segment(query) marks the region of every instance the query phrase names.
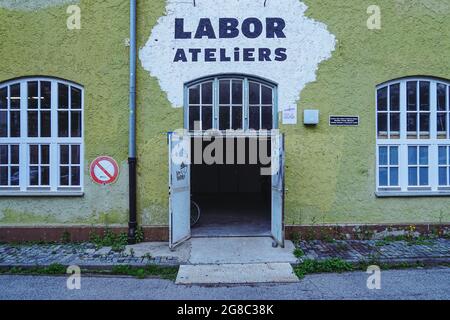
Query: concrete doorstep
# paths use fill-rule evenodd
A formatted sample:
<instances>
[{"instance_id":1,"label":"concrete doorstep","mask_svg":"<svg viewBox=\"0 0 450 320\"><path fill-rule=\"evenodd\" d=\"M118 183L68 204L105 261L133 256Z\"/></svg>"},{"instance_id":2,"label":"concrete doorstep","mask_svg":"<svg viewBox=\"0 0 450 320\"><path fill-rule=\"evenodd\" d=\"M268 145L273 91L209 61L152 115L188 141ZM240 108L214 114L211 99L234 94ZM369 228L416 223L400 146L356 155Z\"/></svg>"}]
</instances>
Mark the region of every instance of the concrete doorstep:
<instances>
[{"instance_id":1,"label":"concrete doorstep","mask_svg":"<svg viewBox=\"0 0 450 320\"><path fill-rule=\"evenodd\" d=\"M247 284L270 283L294 283L300 281L294 273L292 266L288 263L256 263L254 264L222 264L200 265L181 265L177 277L176 284L185 285L192 285L196 284L200 285L215 284Z\"/></svg>"}]
</instances>

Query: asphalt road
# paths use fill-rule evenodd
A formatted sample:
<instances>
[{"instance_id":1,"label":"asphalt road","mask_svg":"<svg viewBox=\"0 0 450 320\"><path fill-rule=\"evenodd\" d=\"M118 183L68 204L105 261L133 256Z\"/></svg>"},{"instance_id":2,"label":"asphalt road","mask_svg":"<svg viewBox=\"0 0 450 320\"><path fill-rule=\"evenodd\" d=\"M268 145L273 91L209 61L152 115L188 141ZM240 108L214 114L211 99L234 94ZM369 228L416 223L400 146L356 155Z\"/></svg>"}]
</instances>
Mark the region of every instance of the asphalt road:
<instances>
[{"instance_id":1,"label":"asphalt road","mask_svg":"<svg viewBox=\"0 0 450 320\"><path fill-rule=\"evenodd\" d=\"M0 300L66 299L75 300L93 299L174 300L234 299L239 300L273 300L347 299L450 299L450 268L442 268L387 271L381 272L381 290L368 290L367 285L368 274L361 272L338 274L324 274L310 275L296 284L278 285L264 285L216 287L186 286L179 286L170 281L155 279L147 279L143 280L127 277L95 277L85 276L81 278L81 290L68 290L66 286L67 277L33 276L0 276Z\"/></svg>"}]
</instances>

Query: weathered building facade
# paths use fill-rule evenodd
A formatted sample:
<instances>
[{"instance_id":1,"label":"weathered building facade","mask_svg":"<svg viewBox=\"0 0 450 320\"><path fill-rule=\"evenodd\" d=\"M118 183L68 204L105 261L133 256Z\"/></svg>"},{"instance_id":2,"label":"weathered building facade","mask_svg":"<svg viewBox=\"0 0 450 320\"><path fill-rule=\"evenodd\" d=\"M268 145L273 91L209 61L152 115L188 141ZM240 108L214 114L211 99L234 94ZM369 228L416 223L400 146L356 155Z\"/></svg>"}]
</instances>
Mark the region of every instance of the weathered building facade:
<instances>
[{"instance_id":1,"label":"weathered building facade","mask_svg":"<svg viewBox=\"0 0 450 320\"><path fill-rule=\"evenodd\" d=\"M280 204L282 225L291 226L368 225L448 225L450 218L450 19L449 0L387 1L350 1L248 0L216 1L141 0L137 7L137 159L137 204L138 224L144 227L148 239L167 239L170 207L168 132L179 130L235 130L235 136L251 139L250 131L277 129L284 135L284 204ZM129 218L128 140L129 134L129 2L119 0L98 1L80 0L27 1L22 4L5 0L0 2L0 159L0 240L43 236L68 230L75 237L85 238L88 228L109 226L126 229ZM216 166L214 170L189 166L189 197L193 194L205 218L213 203L220 203L228 193L236 197L225 201L242 208L252 201L257 205L263 202L255 193L273 192L274 183L251 174L259 164L254 167L235 167L232 171ZM97 183L90 178L90 163L104 154L113 157L119 164L118 180L105 186ZM213 222L202 231L211 234L217 225L237 227L231 234L259 232L250 228L238 229L239 219L223 220L212 215ZM274 218L274 197L267 208L267 233ZM177 224L177 204L172 204L172 224ZM203 200L213 189L217 194L215 200ZM254 224L250 213L245 223Z\"/></svg>"}]
</instances>

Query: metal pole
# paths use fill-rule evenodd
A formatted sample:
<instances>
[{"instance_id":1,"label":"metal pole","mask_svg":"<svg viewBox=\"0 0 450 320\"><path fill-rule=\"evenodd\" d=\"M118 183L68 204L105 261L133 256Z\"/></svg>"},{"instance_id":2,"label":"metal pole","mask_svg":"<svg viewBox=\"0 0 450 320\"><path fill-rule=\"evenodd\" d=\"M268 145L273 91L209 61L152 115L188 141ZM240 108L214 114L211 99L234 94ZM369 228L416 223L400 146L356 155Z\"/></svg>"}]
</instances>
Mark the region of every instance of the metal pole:
<instances>
[{"instance_id":1,"label":"metal pole","mask_svg":"<svg viewBox=\"0 0 450 320\"><path fill-rule=\"evenodd\" d=\"M129 97L129 107L130 111L129 120L129 156L128 160L129 168L129 224L128 237L129 243L135 243L136 241L137 218L136 197L136 182L137 178L136 167L137 163L136 150L136 58L137 54L136 47L136 0L130 0L130 72L129 76L130 80Z\"/></svg>"}]
</instances>

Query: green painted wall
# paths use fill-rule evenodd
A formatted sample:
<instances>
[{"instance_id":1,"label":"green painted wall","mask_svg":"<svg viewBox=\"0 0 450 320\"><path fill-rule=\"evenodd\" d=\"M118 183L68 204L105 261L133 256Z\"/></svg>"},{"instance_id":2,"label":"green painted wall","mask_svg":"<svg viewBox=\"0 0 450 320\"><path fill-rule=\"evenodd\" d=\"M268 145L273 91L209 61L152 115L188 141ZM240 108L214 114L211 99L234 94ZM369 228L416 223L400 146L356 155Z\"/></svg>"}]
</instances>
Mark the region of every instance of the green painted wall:
<instances>
[{"instance_id":1,"label":"green painted wall","mask_svg":"<svg viewBox=\"0 0 450 320\"><path fill-rule=\"evenodd\" d=\"M299 120L303 109L318 108L321 112L321 124L315 128L307 128L301 125L281 127L286 134L287 172L286 220L287 224L429 222L450 221L450 198L414 198L376 199L375 194L375 129L374 100L376 84L398 77L421 74L450 78L449 54L450 50L450 0L432 1L416 1L416 6L409 6L407 1L377 0L382 12L382 30L371 31L366 28L367 8L374 1L322 0L306 0L308 17L325 23L338 40L337 48L331 59L320 65L317 81L306 86L299 104ZM43 75L56 76L81 83L85 88L85 196L81 198L0 198L0 224L124 224L127 220L127 214L128 72L128 47L124 46L128 34L128 2L120 0L96 1L80 0L82 30L67 30L66 25L66 5L54 6L35 11L4 9L0 0L0 81L27 75ZM139 66L138 71L138 204L141 222L145 224L167 224L167 155L166 132L181 127L183 123L182 109L173 109L155 79ZM121 163L121 173L118 183L108 187L94 185L88 176L88 165L95 157L104 154L112 155ZM139 0L138 45L143 46L158 18L164 14L164 0ZM333 128L326 125L329 114L358 114L361 118L361 126L357 128Z\"/></svg>"}]
</instances>

